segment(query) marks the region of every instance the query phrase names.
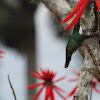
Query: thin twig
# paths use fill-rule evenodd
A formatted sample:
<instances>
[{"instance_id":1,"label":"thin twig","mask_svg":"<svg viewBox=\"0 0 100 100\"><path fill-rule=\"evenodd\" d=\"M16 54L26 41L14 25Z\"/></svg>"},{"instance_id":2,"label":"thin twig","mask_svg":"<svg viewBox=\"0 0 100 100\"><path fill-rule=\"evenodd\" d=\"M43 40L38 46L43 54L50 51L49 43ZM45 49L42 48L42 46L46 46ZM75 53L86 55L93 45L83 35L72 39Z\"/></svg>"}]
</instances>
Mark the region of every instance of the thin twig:
<instances>
[{"instance_id":1,"label":"thin twig","mask_svg":"<svg viewBox=\"0 0 100 100\"><path fill-rule=\"evenodd\" d=\"M15 100L17 100L15 92L10 80L9 75L8 76L8 80L13 93Z\"/></svg>"}]
</instances>

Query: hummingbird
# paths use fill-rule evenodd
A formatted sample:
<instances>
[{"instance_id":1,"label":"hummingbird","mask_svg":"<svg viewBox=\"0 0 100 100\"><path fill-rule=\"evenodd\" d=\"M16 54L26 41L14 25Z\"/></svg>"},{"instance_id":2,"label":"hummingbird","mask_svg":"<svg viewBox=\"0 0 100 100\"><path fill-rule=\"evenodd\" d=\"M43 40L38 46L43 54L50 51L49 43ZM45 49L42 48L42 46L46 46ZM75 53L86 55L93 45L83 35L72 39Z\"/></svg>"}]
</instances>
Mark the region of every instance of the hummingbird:
<instances>
[{"instance_id":1,"label":"hummingbird","mask_svg":"<svg viewBox=\"0 0 100 100\"><path fill-rule=\"evenodd\" d=\"M94 34L89 36L87 35L83 35L79 33L80 25L80 20L79 20L74 27L72 35L70 37L66 47L66 57L65 68L67 68L70 62L72 54L76 51L79 47L86 46L89 44L93 43L94 42L98 42L96 41L100 42L100 35L98 35Z\"/></svg>"},{"instance_id":2,"label":"hummingbird","mask_svg":"<svg viewBox=\"0 0 100 100\"><path fill-rule=\"evenodd\" d=\"M74 27L73 32L73 33L70 37L66 47L66 57L65 68L67 68L70 62L72 54L80 47L84 40L90 37L91 36L86 36L79 33L80 25L80 21L78 21Z\"/></svg>"}]
</instances>

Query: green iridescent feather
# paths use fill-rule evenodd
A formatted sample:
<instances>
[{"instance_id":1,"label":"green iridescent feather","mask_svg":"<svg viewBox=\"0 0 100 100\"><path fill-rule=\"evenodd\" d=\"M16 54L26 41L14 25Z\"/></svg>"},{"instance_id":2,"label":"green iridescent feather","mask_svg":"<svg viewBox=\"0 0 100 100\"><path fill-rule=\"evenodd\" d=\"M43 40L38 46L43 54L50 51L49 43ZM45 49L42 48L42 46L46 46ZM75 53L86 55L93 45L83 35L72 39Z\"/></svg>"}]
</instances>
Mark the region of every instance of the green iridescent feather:
<instances>
[{"instance_id":1,"label":"green iridescent feather","mask_svg":"<svg viewBox=\"0 0 100 100\"><path fill-rule=\"evenodd\" d=\"M65 68L68 67L69 63L71 59L72 54L79 48L84 40L90 37L91 36L86 36L82 35L79 33L80 25L79 20L78 22L74 27L73 33L70 38L67 44L66 49L66 59Z\"/></svg>"}]
</instances>

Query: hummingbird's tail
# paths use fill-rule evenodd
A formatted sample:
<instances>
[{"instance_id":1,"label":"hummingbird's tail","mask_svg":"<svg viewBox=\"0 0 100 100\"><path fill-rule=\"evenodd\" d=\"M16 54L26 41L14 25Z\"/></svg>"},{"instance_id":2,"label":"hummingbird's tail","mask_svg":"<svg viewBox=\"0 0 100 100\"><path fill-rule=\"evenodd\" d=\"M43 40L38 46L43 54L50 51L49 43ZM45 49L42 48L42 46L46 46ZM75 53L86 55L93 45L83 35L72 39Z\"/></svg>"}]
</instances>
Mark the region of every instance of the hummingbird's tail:
<instances>
[{"instance_id":1,"label":"hummingbird's tail","mask_svg":"<svg viewBox=\"0 0 100 100\"><path fill-rule=\"evenodd\" d=\"M65 64L65 68L67 68L69 64L70 63L66 61Z\"/></svg>"},{"instance_id":2,"label":"hummingbird's tail","mask_svg":"<svg viewBox=\"0 0 100 100\"><path fill-rule=\"evenodd\" d=\"M66 69L69 65L71 58L71 56L68 57L66 54L66 58L65 67Z\"/></svg>"}]
</instances>

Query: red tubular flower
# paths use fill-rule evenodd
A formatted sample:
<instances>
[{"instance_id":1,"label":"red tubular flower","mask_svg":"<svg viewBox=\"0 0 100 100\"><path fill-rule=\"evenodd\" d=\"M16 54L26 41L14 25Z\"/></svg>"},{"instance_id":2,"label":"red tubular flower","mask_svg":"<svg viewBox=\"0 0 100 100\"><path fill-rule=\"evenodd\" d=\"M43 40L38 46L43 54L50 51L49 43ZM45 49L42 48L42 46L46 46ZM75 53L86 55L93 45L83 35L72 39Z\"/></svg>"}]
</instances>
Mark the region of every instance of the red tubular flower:
<instances>
[{"instance_id":1,"label":"red tubular flower","mask_svg":"<svg viewBox=\"0 0 100 100\"><path fill-rule=\"evenodd\" d=\"M71 23L70 22L70 26L69 24L68 27L64 29L66 30L73 27L78 21L80 18L86 7L88 3L88 1L94 1L92 0L80 0L73 11L62 21L61 22L61 23L65 22L69 20L78 12L78 13ZM96 4L98 8L97 12L98 11L100 11L100 5L99 0L95 0Z\"/></svg>"},{"instance_id":2,"label":"red tubular flower","mask_svg":"<svg viewBox=\"0 0 100 100\"><path fill-rule=\"evenodd\" d=\"M95 1L98 9L96 10L100 12L100 5L99 0L95 0Z\"/></svg>"},{"instance_id":3,"label":"red tubular flower","mask_svg":"<svg viewBox=\"0 0 100 100\"><path fill-rule=\"evenodd\" d=\"M76 16L73 21L69 24L67 28L64 29L66 30L73 27L78 21L80 18L88 3L86 0L85 2L81 8Z\"/></svg>"},{"instance_id":4,"label":"red tubular flower","mask_svg":"<svg viewBox=\"0 0 100 100\"><path fill-rule=\"evenodd\" d=\"M6 53L4 51L0 50L0 54L2 54ZM4 58L2 57L4 56L0 55L0 58Z\"/></svg>"},{"instance_id":5,"label":"red tubular flower","mask_svg":"<svg viewBox=\"0 0 100 100\"><path fill-rule=\"evenodd\" d=\"M32 89L37 87L42 86L42 87L36 95L32 100L37 100L38 96L41 94L42 90L46 87L45 95L45 99L43 100L49 100L50 97L51 100L55 100L54 95L54 90L61 98L65 99L65 97L59 92L67 93L65 91L58 87L59 86L54 85L54 83L62 80L66 77L65 76L60 78L56 80L53 80L56 74L57 73L55 73L52 71L46 70L42 70L41 68L41 73L39 73L36 69L36 73L33 72L31 73L33 77L34 76L36 78L41 79L39 80L43 80L43 82L33 85L27 87L28 89Z\"/></svg>"},{"instance_id":6,"label":"red tubular flower","mask_svg":"<svg viewBox=\"0 0 100 100\"><path fill-rule=\"evenodd\" d=\"M62 21L60 22L62 23L67 21L74 16L77 11L78 11L85 1L85 0L80 1L82 2L79 1L74 10Z\"/></svg>"},{"instance_id":7,"label":"red tubular flower","mask_svg":"<svg viewBox=\"0 0 100 100\"><path fill-rule=\"evenodd\" d=\"M97 87L96 89L96 84L100 83L95 79L97 78L93 77L92 85L91 88L95 91L100 94L100 91ZM77 78L67 80L70 82L74 82L78 81L78 77L80 76L80 73L75 71L73 71L73 74L77 76ZM70 97L74 95L77 87L77 85L76 85L73 90L69 93L67 97Z\"/></svg>"}]
</instances>

